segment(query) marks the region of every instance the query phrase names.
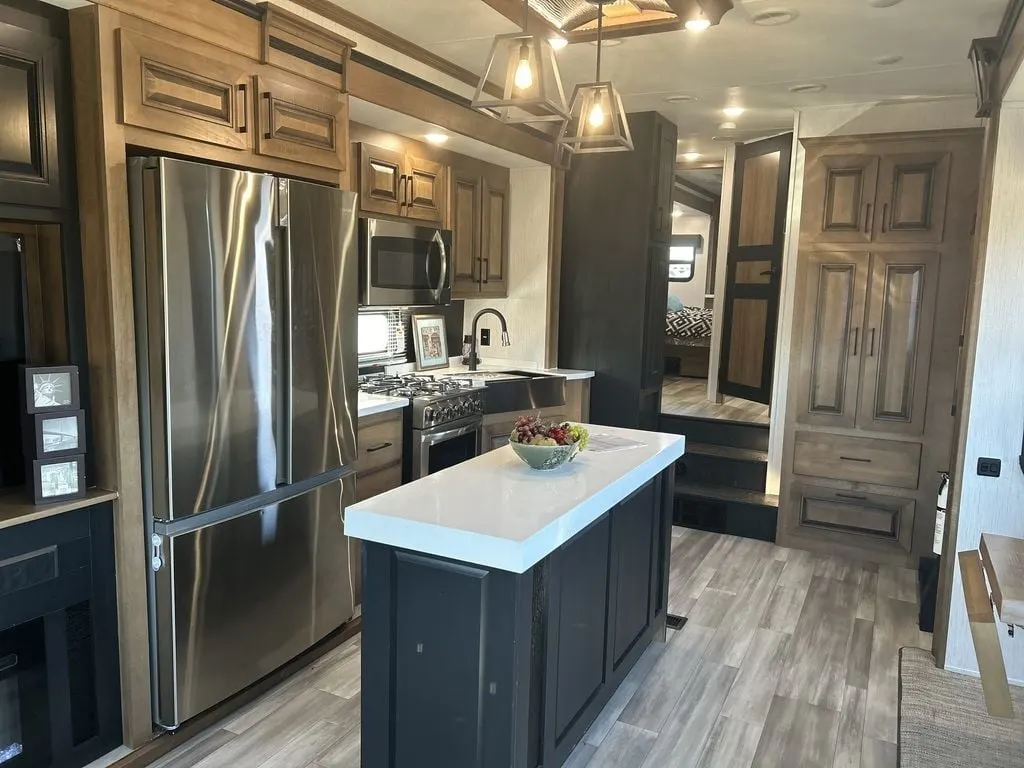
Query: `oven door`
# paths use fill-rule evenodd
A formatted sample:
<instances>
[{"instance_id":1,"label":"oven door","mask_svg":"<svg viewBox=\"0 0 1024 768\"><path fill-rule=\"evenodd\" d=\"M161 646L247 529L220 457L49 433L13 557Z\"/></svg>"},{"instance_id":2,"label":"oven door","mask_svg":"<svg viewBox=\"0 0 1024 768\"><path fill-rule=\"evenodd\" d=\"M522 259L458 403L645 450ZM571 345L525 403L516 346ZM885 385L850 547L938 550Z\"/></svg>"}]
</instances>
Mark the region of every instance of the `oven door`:
<instances>
[{"instance_id":1,"label":"oven door","mask_svg":"<svg viewBox=\"0 0 1024 768\"><path fill-rule=\"evenodd\" d=\"M481 452L482 422L478 417L469 420L441 426L433 430L414 431L412 473L412 480L421 478L478 456Z\"/></svg>"},{"instance_id":2,"label":"oven door","mask_svg":"<svg viewBox=\"0 0 1024 768\"><path fill-rule=\"evenodd\" d=\"M44 619L37 619L0 632L0 768L45 768L51 764L51 739L50 708L46 667Z\"/></svg>"},{"instance_id":3,"label":"oven door","mask_svg":"<svg viewBox=\"0 0 1024 768\"><path fill-rule=\"evenodd\" d=\"M451 303L451 250L452 236L450 231L410 224L371 219L360 219L361 272L360 277L360 304L364 306L422 306L445 305Z\"/></svg>"}]
</instances>

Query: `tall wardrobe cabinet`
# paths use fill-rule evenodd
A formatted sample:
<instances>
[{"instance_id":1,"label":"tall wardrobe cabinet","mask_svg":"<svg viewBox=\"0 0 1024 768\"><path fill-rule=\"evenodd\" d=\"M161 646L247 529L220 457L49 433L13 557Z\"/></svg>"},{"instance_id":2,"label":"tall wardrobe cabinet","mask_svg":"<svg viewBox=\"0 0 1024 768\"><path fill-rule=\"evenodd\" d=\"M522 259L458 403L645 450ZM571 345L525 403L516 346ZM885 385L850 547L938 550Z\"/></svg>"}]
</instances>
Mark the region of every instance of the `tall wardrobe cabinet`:
<instances>
[{"instance_id":1,"label":"tall wardrobe cabinet","mask_svg":"<svg viewBox=\"0 0 1024 768\"><path fill-rule=\"evenodd\" d=\"M868 560L910 565L930 548L934 527L934 504L940 471L948 469L953 427L954 383L970 265L980 169L982 136L980 130L807 140L796 293L783 464L783 494L777 539L782 545L820 549Z\"/></svg>"}]
</instances>

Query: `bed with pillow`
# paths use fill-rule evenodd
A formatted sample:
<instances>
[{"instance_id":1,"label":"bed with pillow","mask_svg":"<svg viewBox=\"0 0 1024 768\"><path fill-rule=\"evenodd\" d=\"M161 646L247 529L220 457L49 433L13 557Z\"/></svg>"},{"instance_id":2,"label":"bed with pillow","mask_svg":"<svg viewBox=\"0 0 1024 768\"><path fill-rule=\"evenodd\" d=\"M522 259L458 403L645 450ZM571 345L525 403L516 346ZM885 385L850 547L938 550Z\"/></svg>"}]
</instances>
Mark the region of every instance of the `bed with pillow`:
<instances>
[{"instance_id":1,"label":"bed with pillow","mask_svg":"<svg viewBox=\"0 0 1024 768\"><path fill-rule=\"evenodd\" d=\"M664 353L666 360L666 372L689 377L707 378L708 373L713 313L711 309L684 306L670 301L669 310L666 316L666 333Z\"/></svg>"}]
</instances>

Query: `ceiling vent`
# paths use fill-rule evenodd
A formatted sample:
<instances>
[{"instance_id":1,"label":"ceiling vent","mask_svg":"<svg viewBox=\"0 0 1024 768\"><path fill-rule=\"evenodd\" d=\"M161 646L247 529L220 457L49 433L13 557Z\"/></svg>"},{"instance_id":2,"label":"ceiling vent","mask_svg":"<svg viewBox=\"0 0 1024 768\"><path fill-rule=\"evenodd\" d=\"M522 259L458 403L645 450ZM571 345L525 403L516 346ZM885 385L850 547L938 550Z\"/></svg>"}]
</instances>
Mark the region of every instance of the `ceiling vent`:
<instances>
[{"instance_id":1,"label":"ceiling vent","mask_svg":"<svg viewBox=\"0 0 1024 768\"><path fill-rule=\"evenodd\" d=\"M761 26L771 27L784 25L792 22L800 15L797 11L789 9L768 9L756 13L751 16L751 22L756 25Z\"/></svg>"},{"instance_id":2,"label":"ceiling vent","mask_svg":"<svg viewBox=\"0 0 1024 768\"><path fill-rule=\"evenodd\" d=\"M795 85L789 88L789 92L796 94L813 94L823 92L828 87L823 84L809 83L811 84L805 84Z\"/></svg>"}]
</instances>

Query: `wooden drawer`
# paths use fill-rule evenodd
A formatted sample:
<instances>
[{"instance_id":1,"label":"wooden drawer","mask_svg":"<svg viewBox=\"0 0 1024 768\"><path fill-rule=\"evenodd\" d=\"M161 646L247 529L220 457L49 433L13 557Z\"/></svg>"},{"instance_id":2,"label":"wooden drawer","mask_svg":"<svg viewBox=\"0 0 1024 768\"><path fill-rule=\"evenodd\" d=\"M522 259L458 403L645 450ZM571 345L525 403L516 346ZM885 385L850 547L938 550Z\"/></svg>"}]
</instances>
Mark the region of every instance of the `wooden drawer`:
<instances>
[{"instance_id":1,"label":"wooden drawer","mask_svg":"<svg viewBox=\"0 0 1024 768\"><path fill-rule=\"evenodd\" d=\"M361 476L395 463L400 465L402 457L403 435L402 411L398 410L358 420L358 469Z\"/></svg>"},{"instance_id":2,"label":"wooden drawer","mask_svg":"<svg viewBox=\"0 0 1024 768\"><path fill-rule=\"evenodd\" d=\"M368 473L360 473L356 479L356 500L361 501L371 498L386 491L399 487L402 483L402 468L400 463Z\"/></svg>"},{"instance_id":3,"label":"wooden drawer","mask_svg":"<svg viewBox=\"0 0 1024 768\"><path fill-rule=\"evenodd\" d=\"M870 438L859 438L823 433L797 432L795 438L793 469L796 474L911 489L917 489L921 460L921 447L920 443L902 442Z\"/></svg>"},{"instance_id":4,"label":"wooden drawer","mask_svg":"<svg viewBox=\"0 0 1024 768\"><path fill-rule=\"evenodd\" d=\"M791 493L796 514L791 520L798 533L832 540L838 543L855 543L859 546L906 553L911 552L916 502L911 498L812 486L793 483Z\"/></svg>"}]
</instances>

